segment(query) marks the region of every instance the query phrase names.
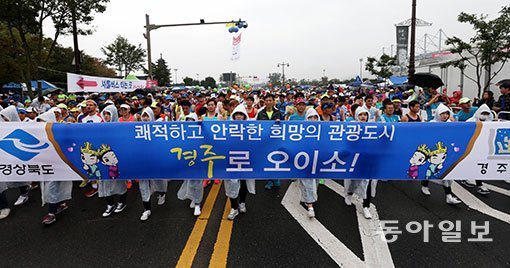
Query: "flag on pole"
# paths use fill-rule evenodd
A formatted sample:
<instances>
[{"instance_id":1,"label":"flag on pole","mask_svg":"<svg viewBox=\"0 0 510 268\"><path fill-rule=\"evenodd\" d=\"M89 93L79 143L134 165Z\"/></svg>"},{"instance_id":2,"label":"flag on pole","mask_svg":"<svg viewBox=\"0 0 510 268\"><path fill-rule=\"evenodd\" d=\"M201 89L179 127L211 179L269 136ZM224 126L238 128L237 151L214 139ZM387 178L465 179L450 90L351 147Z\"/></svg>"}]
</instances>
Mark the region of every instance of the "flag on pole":
<instances>
[{"instance_id":1,"label":"flag on pole","mask_svg":"<svg viewBox=\"0 0 510 268\"><path fill-rule=\"evenodd\" d=\"M233 43L232 41L233 48L231 60L233 61L241 59L240 58L240 48L241 38L241 34L239 34L236 38L234 35L233 39Z\"/></svg>"}]
</instances>

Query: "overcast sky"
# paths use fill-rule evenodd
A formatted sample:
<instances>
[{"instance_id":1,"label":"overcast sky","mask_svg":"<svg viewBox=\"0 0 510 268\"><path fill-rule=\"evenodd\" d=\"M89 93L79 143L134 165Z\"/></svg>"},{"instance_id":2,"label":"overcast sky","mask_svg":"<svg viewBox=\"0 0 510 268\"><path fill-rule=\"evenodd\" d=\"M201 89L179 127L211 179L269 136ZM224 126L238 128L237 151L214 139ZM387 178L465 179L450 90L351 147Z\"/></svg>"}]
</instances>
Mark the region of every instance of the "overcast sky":
<instances>
[{"instance_id":1,"label":"overcast sky","mask_svg":"<svg viewBox=\"0 0 510 268\"><path fill-rule=\"evenodd\" d=\"M197 22L204 18L206 22L244 19L250 27L242 30L241 55L239 61L231 61L232 36L223 25L162 28L151 32L153 61L162 55L172 69L177 68L178 80L187 75L196 79L197 72L202 80L206 76L218 78L221 73L232 71L244 76L254 75L265 77L271 72L281 72L276 63L284 61L291 65L285 70L288 78L319 79L324 72L330 78L348 79L359 73L359 59L382 54L383 46L389 54L390 45L395 43L395 24L411 17L411 0L242 0L238 1L198 0L176 1L154 0L111 0L103 14L97 14L93 23L95 34L79 38L80 49L93 56L104 58L100 48L112 42L119 34L128 38L130 42L146 48L146 42L143 36L146 13L150 15L151 23L165 24ZM417 29L417 40L427 33L435 36L440 28L449 36L469 37L472 33L471 27L458 23L456 19L459 12L482 13L494 17L504 4L508 4L508 0L418 0L417 17L430 22L434 25ZM58 41L65 46L72 46L72 37L63 37Z\"/></svg>"}]
</instances>

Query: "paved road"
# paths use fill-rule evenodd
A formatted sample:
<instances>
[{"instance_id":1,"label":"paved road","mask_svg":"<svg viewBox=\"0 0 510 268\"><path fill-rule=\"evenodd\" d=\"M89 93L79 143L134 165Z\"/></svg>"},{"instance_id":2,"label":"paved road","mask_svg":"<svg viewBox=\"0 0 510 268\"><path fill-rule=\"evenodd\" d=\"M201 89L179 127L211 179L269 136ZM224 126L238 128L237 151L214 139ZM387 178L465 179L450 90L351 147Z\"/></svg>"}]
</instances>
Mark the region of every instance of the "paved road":
<instances>
[{"instance_id":1,"label":"paved road","mask_svg":"<svg viewBox=\"0 0 510 268\"><path fill-rule=\"evenodd\" d=\"M375 217L371 220L365 220L359 211L360 205L348 207L344 204L342 182L329 181L318 188L319 200L316 206L316 219L311 220L306 217L305 210L299 203L297 187L289 181L283 182L280 189L268 191L263 189L264 181L257 182L257 195L248 197L248 213L240 215L234 222L226 220L226 212L230 208L221 185L206 188L202 217L197 218L193 216L188 202L177 200L176 195L181 181L170 181L166 205L158 206L153 202L153 214L148 222L139 221L142 206L138 191L134 189L129 191L127 208L123 213L104 219L100 217L105 205L102 199L82 197L84 190L75 188L69 210L63 213L53 226L41 226L40 221L46 210L40 207L40 192L33 191L29 202L23 206L14 208L9 218L0 221L0 257L3 267L190 267L309 267L412 267L510 267L510 256L508 252L510 233L510 186L502 182L490 182L494 191L487 197L476 194L474 190L455 184L454 191L466 204L455 206L445 204L443 190L437 185L431 184L432 197L422 196L418 182L380 182L371 209ZM441 231L437 227L440 221L461 221L461 243L442 243ZM387 243L379 233L381 221L396 220L402 233L395 242ZM467 242L472 236L470 222L481 224L485 221L489 222L491 242ZM429 242L423 242L423 231L415 234L405 231L406 224L414 221L421 222L427 221L434 226L430 230ZM12 204L17 197L16 189L9 189L8 197Z\"/></svg>"}]
</instances>

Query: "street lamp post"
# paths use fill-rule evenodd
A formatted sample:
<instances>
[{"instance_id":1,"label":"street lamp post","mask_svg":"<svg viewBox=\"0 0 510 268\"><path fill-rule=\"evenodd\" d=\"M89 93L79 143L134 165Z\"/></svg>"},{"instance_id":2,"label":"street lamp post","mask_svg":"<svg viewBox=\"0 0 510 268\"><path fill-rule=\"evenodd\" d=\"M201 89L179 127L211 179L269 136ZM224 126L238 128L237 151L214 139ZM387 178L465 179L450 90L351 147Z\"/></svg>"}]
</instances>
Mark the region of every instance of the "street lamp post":
<instances>
[{"instance_id":1,"label":"street lamp post","mask_svg":"<svg viewBox=\"0 0 510 268\"><path fill-rule=\"evenodd\" d=\"M196 73L198 83L199 82L200 83L199 75L200 74Z\"/></svg>"},{"instance_id":2,"label":"street lamp post","mask_svg":"<svg viewBox=\"0 0 510 268\"><path fill-rule=\"evenodd\" d=\"M237 21L231 20L233 21L210 22L205 22L202 18L199 23L192 23L170 24L166 24L160 25L150 24L149 14L146 14L146 24L145 26L146 32L144 35L147 41L147 50L148 56L147 54L148 64L148 74L150 79L152 79L151 48L150 35L150 31L165 27L173 27L188 26L203 25L226 24L231 23L235 24L238 28L247 28L248 24L244 21L240 19Z\"/></svg>"},{"instance_id":3,"label":"street lamp post","mask_svg":"<svg viewBox=\"0 0 510 268\"><path fill-rule=\"evenodd\" d=\"M359 76L361 80L362 78L362 72L363 58L361 58L359 59L360 65Z\"/></svg>"},{"instance_id":4,"label":"street lamp post","mask_svg":"<svg viewBox=\"0 0 510 268\"><path fill-rule=\"evenodd\" d=\"M151 49L151 45L150 34L151 28L149 27L150 23L149 15L147 13L146 16L146 32L144 35L147 41L147 50L148 68L148 75L149 79L152 79L152 68Z\"/></svg>"},{"instance_id":5,"label":"street lamp post","mask_svg":"<svg viewBox=\"0 0 510 268\"><path fill-rule=\"evenodd\" d=\"M414 75L415 73L415 53L416 33L416 0L412 0L412 8L411 25L411 29L410 52L409 65L408 76L410 80Z\"/></svg>"},{"instance_id":6,"label":"street lamp post","mask_svg":"<svg viewBox=\"0 0 510 268\"><path fill-rule=\"evenodd\" d=\"M277 67L282 67L282 87L286 86L285 85L285 67L289 67L289 64L284 62L280 63L279 64L278 62Z\"/></svg>"},{"instance_id":7,"label":"street lamp post","mask_svg":"<svg viewBox=\"0 0 510 268\"><path fill-rule=\"evenodd\" d=\"M176 68L174 69L175 73L176 85L178 81L177 71L179 70Z\"/></svg>"}]
</instances>

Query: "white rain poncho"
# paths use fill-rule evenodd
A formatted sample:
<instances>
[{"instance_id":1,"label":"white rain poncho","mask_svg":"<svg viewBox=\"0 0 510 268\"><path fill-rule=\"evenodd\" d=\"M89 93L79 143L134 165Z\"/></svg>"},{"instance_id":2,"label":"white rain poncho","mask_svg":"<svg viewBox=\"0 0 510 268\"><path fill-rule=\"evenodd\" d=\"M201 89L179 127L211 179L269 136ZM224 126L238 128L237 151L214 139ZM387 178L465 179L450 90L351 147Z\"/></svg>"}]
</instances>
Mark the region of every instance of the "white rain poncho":
<instances>
[{"instance_id":1,"label":"white rain poncho","mask_svg":"<svg viewBox=\"0 0 510 268\"><path fill-rule=\"evenodd\" d=\"M196 204L200 204L203 200L203 196L204 188L202 184L202 180L184 180L177 194L178 199L183 200L184 200L188 199L192 201Z\"/></svg>"},{"instance_id":2,"label":"white rain poncho","mask_svg":"<svg viewBox=\"0 0 510 268\"><path fill-rule=\"evenodd\" d=\"M494 120L494 116L492 112L489 107L485 104L484 104L480 106L472 117L467 120L467 122L490 122ZM488 115L482 115L482 113L488 113Z\"/></svg>"},{"instance_id":3,"label":"white rain poncho","mask_svg":"<svg viewBox=\"0 0 510 268\"><path fill-rule=\"evenodd\" d=\"M367 199L367 191L369 183L371 183L371 196L375 198L376 192L377 180L362 179L360 180L352 180L344 179L344 188L345 194L355 194L363 199ZM355 112L355 120L359 122L359 115L362 113L367 113L367 116L369 116L369 113L367 109L363 107L358 107Z\"/></svg>"},{"instance_id":4,"label":"white rain poncho","mask_svg":"<svg viewBox=\"0 0 510 268\"><path fill-rule=\"evenodd\" d=\"M238 197L241 185L241 181L238 179L231 179L227 180L224 180L224 184L225 192L227 197L235 199ZM239 104L233 111L231 120L234 120L234 115L237 113L241 113L245 116L245 120L248 120L249 118L248 114L244 105L245 104ZM254 194L255 194L255 180L246 180L246 182L247 188L249 193Z\"/></svg>"},{"instance_id":5,"label":"white rain poncho","mask_svg":"<svg viewBox=\"0 0 510 268\"><path fill-rule=\"evenodd\" d=\"M443 113L447 112L451 115L450 116L447 122L451 122L454 115L451 109L442 103L440 103L436 109L434 119L429 122L442 122L440 115Z\"/></svg>"},{"instance_id":6,"label":"white rain poncho","mask_svg":"<svg viewBox=\"0 0 510 268\"><path fill-rule=\"evenodd\" d=\"M56 122L57 120L54 112L52 111L48 111L36 117L35 120L37 122Z\"/></svg>"},{"instance_id":7,"label":"white rain poncho","mask_svg":"<svg viewBox=\"0 0 510 268\"><path fill-rule=\"evenodd\" d=\"M318 200L317 189L317 180L315 179L298 179L297 182L300 190L301 196L301 202L311 204L317 201ZM309 109L308 109L305 116L305 120L309 121L309 117L316 116L318 121L320 121L320 118L316 110L312 108L311 108Z\"/></svg>"},{"instance_id":8,"label":"white rain poncho","mask_svg":"<svg viewBox=\"0 0 510 268\"><path fill-rule=\"evenodd\" d=\"M198 121L198 118L196 114L195 113L191 113L189 114L184 117L184 121L196 121L194 122ZM191 119L193 120L190 120Z\"/></svg>"},{"instance_id":9,"label":"white rain poncho","mask_svg":"<svg viewBox=\"0 0 510 268\"><path fill-rule=\"evenodd\" d=\"M308 109L305 116L305 120L309 120L307 119L313 116L315 116L319 119L316 120L320 121L320 117L315 109L311 108L309 109Z\"/></svg>"},{"instance_id":10,"label":"white rain poncho","mask_svg":"<svg viewBox=\"0 0 510 268\"><path fill-rule=\"evenodd\" d=\"M141 180L139 183L139 188L141 196L143 202L149 202L150 200L151 195L156 192L162 193L166 193L167 192L168 182L167 180ZM154 121L155 117L153 112L151 108L147 106L142 112L142 119L144 114L148 115L150 119L150 121Z\"/></svg>"},{"instance_id":11,"label":"white rain poncho","mask_svg":"<svg viewBox=\"0 0 510 268\"><path fill-rule=\"evenodd\" d=\"M1 110L0 113L1 114L0 118L3 122L7 121L2 118L2 116L6 118L8 120L7 122L21 122L20 118L19 117L17 109L15 106L11 105L12 106L9 106L5 109ZM17 188L22 186L26 186L30 185L30 182L6 182L7 188Z\"/></svg>"},{"instance_id":12,"label":"white rain poncho","mask_svg":"<svg viewBox=\"0 0 510 268\"><path fill-rule=\"evenodd\" d=\"M12 105L2 110L0 110L0 114L3 116L0 116L0 122L21 122L20 118L19 117L17 109L15 106ZM7 183L2 183L8 188L18 188L16 187L27 186L31 184L28 182L5 182ZM0 191L2 187L0 184ZM2 192L1 190L0 193Z\"/></svg>"},{"instance_id":13,"label":"white rain poncho","mask_svg":"<svg viewBox=\"0 0 510 268\"><path fill-rule=\"evenodd\" d=\"M7 120L4 119L3 121L14 122L19 122L21 121L19 117L17 109L15 106L12 105L0 111L1 116L0 117L5 117Z\"/></svg>"},{"instance_id":14,"label":"white rain poncho","mask_svg":"<svg viewBox=\"0 0 510 268\"><path fill-rule=\"evenodd\" d=\"M1 193L8 189L7 184L4 182L0 182L0 193Z\"/></svg>"},{"instance_id":15,"label":"white rain poncho","mask_svg":"<svg viewBox=\"0 0 510 268\"><path fill-rule=\"evenodd\" d=\"M127 192L127 184L125 180L120 180L116 179L111 181L108 177L102 180L99 180L98 187L98 191L99 197L104 197L116 195L122 195ZM118 118L118 113L117 108L113 105L107 105L101 113L102 118L105 118L105 113L107 113L111 116L111 121L108 122L117 122L119 117Z\"/></svg>"},{"instance_id":16,"label":"white rain poncho","mask_svg":"<svg viewBox=\"0 0 510 268\"><path fill-rule=\"evenodd\" d=\"M150 200L151 195L156 192L165 194L167 192L168 182L167 180L140 180L139 183L139 188L141 196L143 202L149 202Z\"/></svg>"},{"instance_id":17,"label":"white rain poncho","mask_svg":"<svg viewBox=\"0 0 510 268\"><path fill-rule=\"evenodd\" d=\"M43 207L46 203L55 204L64 201L72 199L72 191L73 181L41 181L41 191L42 203ZM56 119L55 115L53 111L48 111L36 117L36 120L39 119L39 121L51 123L55 123Z\"/></svg>"},{"instance_id":18,"label":"white rain poncho","mask_svg":"<svg viewBox=\"0 0 510 268\"><path fill-rule=\"evenodd\" d=\"M108 122L118 122L119 116L118 117L118 112L117 108L113 105L109 105L105 107L104 108L101 113L102 118L105 118L104 114L107 113L110 115L111 119L112 120Z\"/></svg>"},{"instance_id":19,"label":"white rain poncho","mask_svg":"<svg viewBox=\"0 0 510 268\"><path fill-rule=\"evenodd\" d=\"M146 107L142 112L141 114L142 118L144 114L148 115L150 119L149 121L155 121L155 117L154 113L150 107Z\"/></svg>"},{"instance_id":20,"label":"white rain poncho","mask_svg":"<svg viewBox=\"0 0 510 268\"><path fill-rule=\"evenodd\" d=\"M429 121L432 122L443 122L441 119L440 115L443 113L448 112L450 115L449 119L444 123L453 121L451 121L454 115L450 108L445 105L442 103L440 103L436 110L436 112L433 120ZM432 182L442 185L446 187L451 187L453 180L429 180Z\"/></svg>"}]
</instances>

